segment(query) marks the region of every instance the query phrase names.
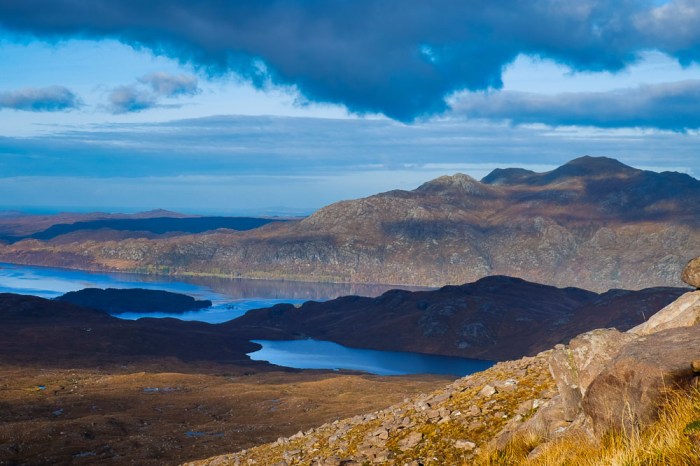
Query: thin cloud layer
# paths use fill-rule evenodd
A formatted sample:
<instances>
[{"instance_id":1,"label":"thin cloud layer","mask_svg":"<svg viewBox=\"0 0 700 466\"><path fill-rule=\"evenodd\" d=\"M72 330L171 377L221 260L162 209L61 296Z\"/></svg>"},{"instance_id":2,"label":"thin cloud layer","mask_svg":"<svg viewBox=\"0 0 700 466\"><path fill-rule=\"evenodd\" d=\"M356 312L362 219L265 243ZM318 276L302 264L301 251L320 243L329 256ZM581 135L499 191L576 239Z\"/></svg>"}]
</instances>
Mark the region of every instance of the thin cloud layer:
<instances>
[{"instance_id":1,"label":"thin cloud layer","mask_svg":"<svg viewBox=\"0 0 700 466\"><path fill-rule=\"evenodd\" d=\"M194 95L199 92L198 81L196 77L187 74L173 75L162 72L157 72L141 77L138 81L151 87L153 93L162 97L175 97L183 95Z\"/></svg>"},{"instance_id":2,"label":"thin cloud layer","mask_svg":"<svg viewBox=\"0 0 700 466\"><path fill-rule=\"evenodd\" d=\"M109 103L108 107L113 113L117 114L137 112L161 106L161 99L166 98L174 98L182 96L192 96L199 92L197 77L185 74L173 75L159 71L139 78L137 84L117 87L110 92L108 98Z\"/></svg>"},{"instance_id":3,"label":"thin cloud layer","mask_svg":"<svg viewBox=\"0 0 700 466\"><path fill-rule=\"evenodd\" d=\"M51 86L44 88L29 88L8 92L0 92L0 109L10 109L35 112L47 112L66 111L80 107L80 100L77 95L65 87L59 86Z\"/></svg>"},{"instance_id":4,"label":"thin cloud layer","mask_svg":"<svg viewBox=\"0 0 700 466\"><path fill-rule=\"evenodd\" d=\"M680 82L640 86L636 88L605 92L594 92L565 93L554 95L547 95L519 92L504 92L489 94L468 94L457 99L453 106L455 114L475 118L507 120L516 124L541 123L553 126L590 126L602 128L654 128L681 132L700 128L700 80L689 80Z\"/></svg>"},{"instance_id":5,"label":"thin cloud layer","mask_svg":"<svg viewBox=\"0 0 700 466\"><path fill-rule=\"evenodd\" d=\"M662 5L650 0L505 0L501 1L425 0L259 0L254 2L229 0L156 0L145 2L130 0L93 0L85 3L71 0L0 0L0 25L9 30L29 33L48 41L69 37L114 38L192 63L215 75L233 72L261 88L271 85L293 86L309 101L338 103L357 113L379 112L397 120L410 121L420 116L441 113L448 108L445 98L460 90L500 89L503 68L521 54L547 58L581 71L618 71L635 62L643 51L658 50L687 64L700 60L700 7L695 0L673 0Z\"/></svg>"}]
</instances>

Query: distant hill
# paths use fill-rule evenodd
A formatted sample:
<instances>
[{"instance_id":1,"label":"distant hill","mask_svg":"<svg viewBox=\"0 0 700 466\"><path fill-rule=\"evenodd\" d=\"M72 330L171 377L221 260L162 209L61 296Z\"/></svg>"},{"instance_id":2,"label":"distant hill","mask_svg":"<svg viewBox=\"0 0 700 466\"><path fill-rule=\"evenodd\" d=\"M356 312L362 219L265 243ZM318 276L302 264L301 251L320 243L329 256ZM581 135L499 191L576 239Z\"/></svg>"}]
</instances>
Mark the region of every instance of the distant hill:
<instances>
[{"instance_id":1,"label":"distant hill","mask_svg":"<svg viewBox=\"0 0 700 466\"><path fill-rule=\"evenodd\" d=\"M521 169L495 170L480 182L464 174L436 178L411 191L396 190L364 198L332 204L299 221L274 223L248 231L212 232L148 240L101 236L83 231L80 236L66 240L28 240L0 248L0 260L18 263L63 266L102 270L159 271L315 281L406 284L433 286L470 282L489 275L506 275L557 286L574 285L601 292L613 288L638 289L656 286L680 286L679 274L689 259L700 255L700 181L687 175L673 172L658 173L636 169L604 157L581 157L547 173L537 173Z\"/></svg>"},{"instance_id":2,"label":"distant hill","mask_svg":"<svg viewBox=\"0 0 700 466\"><path fill-rule=\"evenodd\" d=\"M261 218L241 217L190 217L184 218L162 217L148 217L144 218L132 218L102 219L53 225L44 230L23 236L7 236L3 238L6 242L12 243L26 239L50 240L60 236L78 232L94 232L90 239L99 239L101 233L97 230L106 230L122 232L144 233L151 233L155 235L176 234L190 234L206 232L223 228L241 231L253 229L278 220ZM137 234L132 236L141 237Z\"/></svg>"},{"instance_id":3,"label":"distant hill","mask_svg":"<svg viewBox=\"0 0 700 466\"><path fill-rule=\"evenodd\" d=\"M189 311L203 309L211 306L212 302L208 300L199 300L187 295L160 290L140 289L142 288L120 289L109 288L105 289L93 288L86 288L81 290L70 292L56 298L54 300L68 302L83 307L100 310L112 314L119 314L129 312L152 313L150 312L184 313Z\"/></svg>"},{"instance_id":4,"label":"distant hill","mask_svg":"<svg viewBox=\"0 0 700 466\"><path fill-rule=\"evenodd\" d=\"M156 209L148 211L130 214L98 212L80 213L63 212L55 214L34 214L17 211L0 211L0 238L23 237L45 230L53 225L62 224L69 224L79 222L87 222L95 220L120 219L136 219L159 218L191 218L200 216L183 214L161 209Z\"/></svg>"},{"instance_id":5,"label":"distant hill","mask_svg":"<svg viewBox=\"0 0 700 466\"><path fill-rule=\"evenodd\" d=\"M613 327L625 331L643 322L660 309L686 292L688 288L652 288L639 291L615 290L600 294L577 288L558 288L502 276L493 276L459 286L447 286L438 290L412 292L394 289L376 298L348 296L325 302L307 302L300 307L284 304L265 309L254 310L224 325L244 334L255 334L257 338L282 339L310 338L333 341L347 346L399 351L408 351L492 360L504 360L535 354L559 343L564 343L578 334L598 327L605 328Z\"/></svg>"}]
</instances>

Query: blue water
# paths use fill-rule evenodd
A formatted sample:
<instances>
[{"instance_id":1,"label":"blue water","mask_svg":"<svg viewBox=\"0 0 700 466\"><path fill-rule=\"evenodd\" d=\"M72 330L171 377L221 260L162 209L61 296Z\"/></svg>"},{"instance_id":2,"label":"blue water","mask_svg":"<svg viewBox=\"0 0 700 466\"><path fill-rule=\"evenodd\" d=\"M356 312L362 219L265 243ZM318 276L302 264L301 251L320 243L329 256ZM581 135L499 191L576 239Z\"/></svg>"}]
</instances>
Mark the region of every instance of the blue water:
<instances>
[{"instance_id":1,"label":"blue water","mask_svg":"<svg viewBox=\"0 0 700 466\"><path fill-rule=\"evenodd\" d=\"M54 298L66 293L90 287L101 288L135 288L156 289L186 294L199 299L208 299L214 304L209 308L180 314L170 313L166 309L156 313L127 313L116 315L121 318L133 320L144 317L168 317L212 323L220 323L239 317L252 309L268 307L281 303L300 304L308 300L323 301L345 295L356 294L366 296L376 296L394 287L385 285L360 285L293 282L273 280L228 279L224 278L155 276L118 273L101 273L57 268L28 266L0 263L0 292L34 295L47 298Z\"/></svg>"},{"instance_id":2,"label":"blue water","mask_svg":"<svg viewBox=\"0 0 700 466\"><path fill-rule=\"evenodd\" d=\"M253 340L262 346L262 349L248 354L252 360L266 361L276 365L301 369L341 369L362 371L380 375L400 375L422 373L443 374L461 376L484 370L492 366L493 362L480 360L405 352L381 351L346 347L332 342L308 339L287 341Z\"/></svg>"},{"instance_id":3,"label":"blue water","mask_svg":"<svg viewBox=\"0 0 700 466\"><path fill-rule=\"evenodd\" d=\"M185 320L193 320L211 323L221 323L241 316L251 309L268 307L281 303L300 304L307 300L291 298L272 298L261 296L235 297L220 293L209 287L194 283L174 280L169 277L154 277L135 274L101 273L54 268L24 266L0 263L0 292L27 294L48 298L54 298L68 292L90 287L99 288L137 288L154 289L186 294L199 299L207 299L213 302L210 308L183 313L171 313L163 308L163 312L143 313L134 312L118 314L115 316L123 319L134 320L144 317L161 318L169 317Z\"/></svg>"}]
</instances>

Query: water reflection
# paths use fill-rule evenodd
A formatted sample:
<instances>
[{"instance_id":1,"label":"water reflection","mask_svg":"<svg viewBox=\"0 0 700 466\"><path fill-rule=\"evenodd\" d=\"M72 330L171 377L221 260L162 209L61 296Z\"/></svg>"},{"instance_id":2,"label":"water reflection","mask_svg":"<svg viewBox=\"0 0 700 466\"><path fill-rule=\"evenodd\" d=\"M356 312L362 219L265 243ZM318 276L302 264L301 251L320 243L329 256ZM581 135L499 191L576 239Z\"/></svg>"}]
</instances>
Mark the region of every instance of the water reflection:
<instances>
[{"instance_id":1,"label":"water reflection","mask_svg":"<svg viewBox=\"0 0 700 466\"><path fill-rule=\"evenodd\" d=\"M190 283L205 287L230 297L239 298L247 298L253 296L274 299L292 299L306 301L310 300L323 301L342 296L353 295L373 297L378 296L389 290L398 288L413 291L430 289L423 287L396 285L368 284L302 282L278 280L261 280L234 278L201 277L188 277L183 279Z\"/></svg>"}]
</instances>

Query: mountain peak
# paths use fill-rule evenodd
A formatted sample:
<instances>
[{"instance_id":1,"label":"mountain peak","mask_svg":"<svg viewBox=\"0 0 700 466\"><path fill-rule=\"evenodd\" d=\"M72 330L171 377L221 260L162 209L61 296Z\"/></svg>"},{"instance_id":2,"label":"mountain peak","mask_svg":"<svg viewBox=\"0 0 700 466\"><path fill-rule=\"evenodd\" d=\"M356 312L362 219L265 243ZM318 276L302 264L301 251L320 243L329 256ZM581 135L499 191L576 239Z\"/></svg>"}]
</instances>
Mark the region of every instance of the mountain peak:
<instances>
[{"instance_id":1,"label":"mountain peak","mask_svg":"<svg viewBox=\"0 0 700 466\"><path fill-rule=\"evenodd\" d=\"M572 160L552 172L561 171L572 173L573 176L588 175L615 174L627 174L640 171L624 164L615 159L607 157L596 157L587 155Z\"/></svg>"},{"instance_id":2,"label":"mountain peak","mask_svg":"<svg viewBox=\"0 0 700 466\"><path fill-rule=\"evenodd\" d=\"M603 176L608 177L629 176L642 171L626 165L613 158L603 157L584 156L572 160L561 166L549 172L537 173L532 171L519 168L496 169L482 179L483 183L494 185L511 185L515 184L538 185L545 185L576 177L598 177Z\"/></svg>"},{"instance_id":3,"label":"mountain peak","mask_svg":"<svg viewBox=\"0 0 700 466\"><path fill-rule=\"evenodd\" d=\"M521 168L504 168L506 169L496 168L480 181L483 183L494 185L523 184L530 176L537 174L533 171Z\"/></svg>"},{"instance_id":4,"label":"mountain peak","mask_svg":"<svg viewBox=\"0 0 700 466\"><path fill-rule=\"evenodd\" d=\"M427 182L417 188L416 191L423 193L453 193L479 195L484 193L484 187L482 183L468 175L460 173L442 176Z\"/></svg>"}]
</instances>

